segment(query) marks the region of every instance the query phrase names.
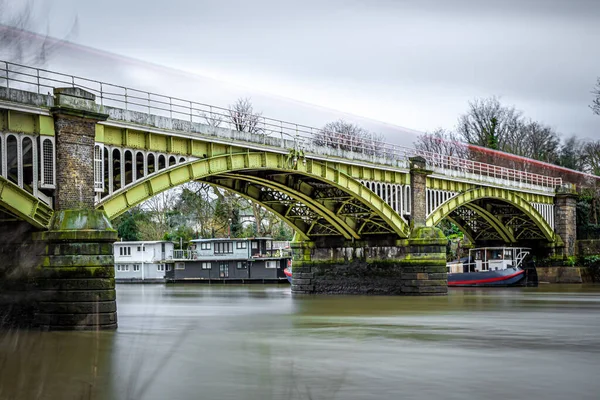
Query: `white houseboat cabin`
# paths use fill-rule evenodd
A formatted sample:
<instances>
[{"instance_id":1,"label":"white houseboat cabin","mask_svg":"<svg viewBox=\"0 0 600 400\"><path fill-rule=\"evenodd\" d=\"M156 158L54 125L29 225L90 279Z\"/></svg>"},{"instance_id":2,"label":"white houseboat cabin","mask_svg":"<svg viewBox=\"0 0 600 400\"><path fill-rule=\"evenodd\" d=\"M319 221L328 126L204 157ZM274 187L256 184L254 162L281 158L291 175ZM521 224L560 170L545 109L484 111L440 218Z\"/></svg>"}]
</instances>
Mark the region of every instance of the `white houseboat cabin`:
<instances>
[{"instance_id":1,"label":"white houseboat cabin","mask_svg":"<svg viewBox=\"0 0 600 400\"><path fill-rule=\"evenodd\" d=\"M117 282L148 281L165 282L165 273L173 267L172 263L174 248L174 243L167 241L123 241L114 243L115 278Z\"/></svg>"}]
</instances>

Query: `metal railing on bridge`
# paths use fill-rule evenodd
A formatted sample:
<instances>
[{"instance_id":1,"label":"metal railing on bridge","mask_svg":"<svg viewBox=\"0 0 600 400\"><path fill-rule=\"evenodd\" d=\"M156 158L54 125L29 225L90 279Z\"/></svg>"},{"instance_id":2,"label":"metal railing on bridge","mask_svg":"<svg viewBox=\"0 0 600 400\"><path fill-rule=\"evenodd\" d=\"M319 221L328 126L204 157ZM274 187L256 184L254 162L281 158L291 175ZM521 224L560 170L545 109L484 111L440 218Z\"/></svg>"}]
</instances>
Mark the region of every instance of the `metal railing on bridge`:
<instances>
[{"instance_id":1,"label":"metal railing on bridge","mask_svg":"<svg viewBox=\"0 0 600 400\"><path fill-rule=\"evenodd\" d=\"M563 179L503 167L458 157L422 151L377 140L373 138L358 138L338 132L328 132L318 128L252 114L242 114L226 108L140 90L34 67L4 61L0 61L0 87L13 88L41 93L48 89L67 86L78 87L95 94L97 100L101 105L204 124L211 126L252 133L260 135L266 144L266 137L279 137L292 139L296 150L301 150L306 154L328 154L318 150L324 148L335 149L351 158L352 154L360 153L362 160L377 162L383 159L392 160L393 165L408 168L408 157L420 156L426 159L428 167L435 171L460 177L478 176L552 189L561 184Z\"/></svg>"}]
</instances>

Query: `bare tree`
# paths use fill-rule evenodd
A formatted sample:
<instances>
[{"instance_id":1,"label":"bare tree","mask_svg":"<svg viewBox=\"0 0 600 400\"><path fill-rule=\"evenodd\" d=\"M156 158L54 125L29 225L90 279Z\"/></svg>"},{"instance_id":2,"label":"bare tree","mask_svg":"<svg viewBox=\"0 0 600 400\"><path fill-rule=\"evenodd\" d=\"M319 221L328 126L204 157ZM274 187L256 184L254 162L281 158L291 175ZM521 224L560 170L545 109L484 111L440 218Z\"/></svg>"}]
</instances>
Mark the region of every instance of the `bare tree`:
<instances>
[{"instance_id":1,"label":"bare tree","mask_svg":"<svg viewBox=\"0 0 600 400\"><path fill-rule=\"evenodd\" d=\"M496 147L492 143L497 143L497 149L509 152L512 152L512 148L519 147L522 138L521 131L522 125L521 116L521 112L512 107L503 106L495 96L490 98L478 99L469 102L469 109L466 114L459 117L457 132L461 139L467 143L473 144L486 147Z\"/></svg>"},{"instance_id":2,"label":"bare tree","mask_svg":"<svg viewBox=\"0 0 600 400\"><path fill-rule=\"evenodd\" d=\"M550 127L535 121L529 121L522 126L522 139L519 143L520 147L512 147L513 153L519 155L550 163L556 163L559 157L560 139L558 134Z\"/></svg>"},{"instance_id":3,"label":"bare tree","mask_svg":"<svg viewBox=\"0 0 600 400\"><path fill-rule=\"evenodd\" d=\"M169 230L169 213L177 206L179 195L178 191L179 187L174 189L168 190L154 196L144 202L140 205L140 209L145 211L148 215L148 223L141 224L139 228L142 240L161 240Z\"/></svg>"},{"instance_id":4,"label":"bare tree","mask_svg":"<svg viewBox=\"0 0 600 400\"><path fill-rule=\"evenodd\" d=\"M414 144L416 149L425 152L433 153L446 156L459 157L466 157L468 153L468 149L466 145L460 142L455 134L442 128L438 128L432 132L427 132L417 137L417 140Z\"/></svg>"},{"instance_id":5,"label":"bare tree","mask_svg":"<svg viewBox=\"0 0 600 400\"><path fill-rule=\"evenodd\" d=\"M224 121L223 114L219 113L212 112L212 111L208 113L204 112L199 113L201 117L205 120L206 125L208 125L214 127L220 127L221 125Z\"/></svg>"},{"instance_id":6,"label":"bare tree","mask_svg":"<svg viewBox=\"0 0 600 400\"><path fill-rule=\"evenodd\" d=\"M76 17L65 39L61 40L52 39L49 35L50 28L48 23L45 24L34 17L33 9L34 1L30 0L25 2L17 2L9 0L0 0L0 59L4 59L16 63L39 66L45 64L50 56L60 44L76 34L78 26L77 18ZM46 26L47 35L38 35L32 32L35 28L41 26ZM44 14L48 14L47 9Z\"/></svg>"},{"instance_id":7,"label":"bare tree","mask_svg":"<svg viewBox=\"0 0 600 400\"><path fill-rule=\"evenodd\" d=\"M591 173L595 175L600 175L600 141L596 141L588 142L583 145L583 150L585 162L585 171Z\"/></svg>"},{"instance_id":8,"label":"bare tree","mask_svg":"<svg viewBox=\"0 0 600 400\"><path fill-rule=\"evenodd\" d=\"M384 150L382 147L384 144L382 135L373 133L355 124L340 119L337 121L327 123L319 132L315 133L312 139L314 144L318 146L324 146L337 149L362 153L373 154L378 150Z\"/></svg>"},{"instance_id":9,"label":"bare tree","mask_svg":"<svg viewBox=\"0 0 600 400\"><path fill-rule=\"evenodd\" d=\"M595 98L594 98L590 107L594 113L594 114L599 115L600 115L600 77L598 77L597 80L596 84L592 92L594 94Z\"/></svg>"},{"instance_id":10,"label":"bare tree","mask_svg":"<svg viewBox=\"0 0 600 400\"><path fill-rule=\"evenodd\" d=\"M264 129L260 126L262 113L255 113L253 107L251 100L248 98L239 98L235 103L229 106L229 119L235 130L242 132L247 132L255 134L264 134Z\"/></svg>"},{"instance_id":11,"label":"bare tree","mask_svg":"<svg viewBox=\"0 0 600 400\"><path fill-rule=\"evenodd\" d=\"M580 171L584 171L586 168L586 161L584 156L584 143L575 136L572 136L565 140L560 150L558 165L568 168Z\"/></svg>"}]
</instances>

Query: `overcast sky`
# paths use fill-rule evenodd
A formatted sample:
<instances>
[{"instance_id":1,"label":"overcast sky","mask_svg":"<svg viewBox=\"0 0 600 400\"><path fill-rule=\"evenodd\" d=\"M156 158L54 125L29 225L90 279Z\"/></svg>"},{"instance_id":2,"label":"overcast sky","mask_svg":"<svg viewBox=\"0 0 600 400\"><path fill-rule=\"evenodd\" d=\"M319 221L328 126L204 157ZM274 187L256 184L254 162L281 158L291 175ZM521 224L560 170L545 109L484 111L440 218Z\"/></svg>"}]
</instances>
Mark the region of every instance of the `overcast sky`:
<instances>
[{"instance_id":1,"label":"overcast sky","mask_svg":"<svg viewBox=\"0 0 600 400\"><path fill-rule=\"evenodd\" d=\"M408 144L415 139L410 130L391 127L396 125L419 131L454 127L458 115L465 111L470 98L498 95L503 103L522 109L525 115L553 126L564 136L575 135L600 140L600 117L593 115L589 107L593 85L600 74L600 0L505 0L499 1L471 0L309 0L295 1L273 0L171 0L167 2L143 0L110 0L96 1L60 0L45 2L39 0L35 3L39 18L49 12L50 34L64 38L75 16L79 26L72 40L82 45L142 61L141 63L100 53L88 53L88 62L82 60L81 49L72 48L53 61L53 66L100 79L114 79L130 86L226 105L241 95L250 95L265 115L320 126L330 118L342 115L329 110L338 110L390 124L386 125L354 118L372 129L376 127L396 142ZM190 75L159 68L154 65L182 70Z\"/></svg>"}]
</instances>

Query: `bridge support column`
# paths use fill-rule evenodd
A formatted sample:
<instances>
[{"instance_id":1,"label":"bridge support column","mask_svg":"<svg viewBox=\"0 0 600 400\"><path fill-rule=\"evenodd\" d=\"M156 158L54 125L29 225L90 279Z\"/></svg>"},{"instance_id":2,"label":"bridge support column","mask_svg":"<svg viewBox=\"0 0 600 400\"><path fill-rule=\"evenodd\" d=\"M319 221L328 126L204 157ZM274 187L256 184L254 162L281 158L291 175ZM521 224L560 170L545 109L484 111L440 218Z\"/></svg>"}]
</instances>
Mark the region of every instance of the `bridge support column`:
<instances>
[{"instance_id":1,"label":"bridge support column","mask_svg":"<svg viewBox=\"0 0 600 400\"><path fill-rule=\"evenodd\" d=\"M14 221L1 221L0 226L0 328L14 328L19 327L28 328L33 325L38 298L35 281L36 273L41 262L40 257L44 249L43 243L32 240L33 226L26 222Z\"/></svg>"},{"instance_id":2,"label":"bridge support column","mask_svg":"<svg viewBox=\"0 0 600 400\"><path fill-rule=\"evenodd\" d=\"M427 196L427 176L433 172L426 169L426 160L421 157L409 157L411 192L411 229L417 227L423 227L426 225L427 213L427 204L426 200Z\"/></svg>"},{"instance_id":3,"label":"bridge support column","mask_svg":"<svg viewBox=\"0 0 600 400\"><path fill-rule=\"evenodd\" d=\"M52 109L55 123L57 170L57 188L55 196L55 215L49 231L36 234L35 238L46 243L38 285L41 292L36 324L47 329L113 329L117 327L114 275L114 265L112 243L117 240L117 233L112 227L104 212L94 209L94 168L93 164L96 122L107 118L95 101L94 95L77 88L55 89L55 105Z\"/></svg>"},{"instance_id":4,"label":"bridge support column","mask_svg":"<svg viewBox=\"0 0 600 400\"><path fill-rule=\"evenodd\" d=\"M374 241L335 243L326 241L297 243L293 247L294 256L292 290L293 294L350 294L373 295L443 295L447 293L447 279L445 261L445 249L447 240L438 228L421 227L414 230L415 235L407 240L382 239Z\"/></svg>"},{"instance_id":5,"label":"bridge support column","mask_svg":"<svg viewBox=\"0 0 600 400\"><path fill-rule=\"evenodd\" d=\"M564 247L558 249L558 255L571 256L575 256L576 232L576 204L577 194L575 186L571 184L563 184L557 188L555 199L555 232L560 236L564 243Z\"/></svg>"}]
</instances>

